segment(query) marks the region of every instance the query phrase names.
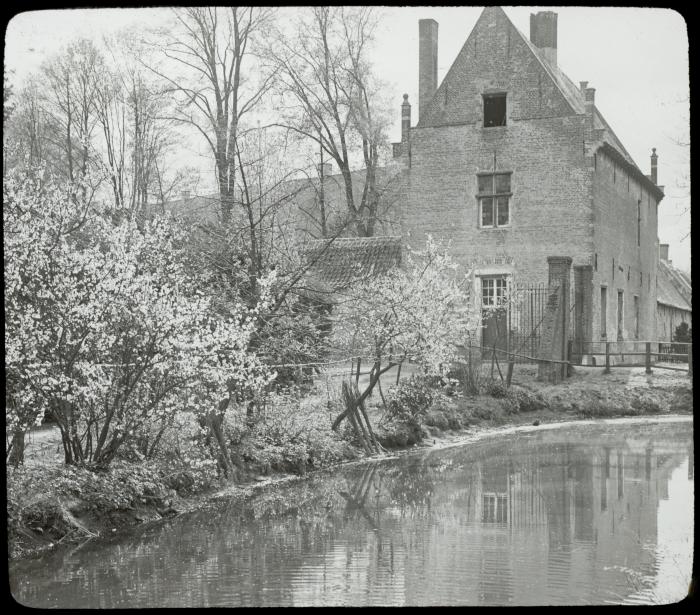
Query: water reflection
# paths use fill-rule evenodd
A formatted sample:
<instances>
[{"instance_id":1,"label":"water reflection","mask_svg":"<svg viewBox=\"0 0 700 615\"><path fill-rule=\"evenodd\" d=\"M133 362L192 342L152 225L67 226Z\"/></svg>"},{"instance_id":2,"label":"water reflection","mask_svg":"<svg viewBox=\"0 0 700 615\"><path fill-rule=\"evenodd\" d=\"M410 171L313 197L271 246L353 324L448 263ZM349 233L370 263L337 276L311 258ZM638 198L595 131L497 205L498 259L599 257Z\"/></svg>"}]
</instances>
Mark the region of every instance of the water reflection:
<instances>
[{"instance_id":1,"label":"water reflection","mask_svg":"<svg viewBox=\"0 0 700 615\"><path fill-rule=\"evenodd\" d=\"M233 500L111 542L58 553L34 562L23 562L10 569L13 594L26 605L46 607L103 607L283 605L575 604L631 601L646 602L682 599L683 575L689 575L690 567L678 568L679 553L692 543L693 466L692 433L687 422L541 430L443 451L430 451L400 459L351 467L271 490L248 501ZM660 590L681 577L680 589L670 596ZM666 537L669 522L687 534ZM676 516L662 515L666 502Z\"/></svg>"}]
</instances>

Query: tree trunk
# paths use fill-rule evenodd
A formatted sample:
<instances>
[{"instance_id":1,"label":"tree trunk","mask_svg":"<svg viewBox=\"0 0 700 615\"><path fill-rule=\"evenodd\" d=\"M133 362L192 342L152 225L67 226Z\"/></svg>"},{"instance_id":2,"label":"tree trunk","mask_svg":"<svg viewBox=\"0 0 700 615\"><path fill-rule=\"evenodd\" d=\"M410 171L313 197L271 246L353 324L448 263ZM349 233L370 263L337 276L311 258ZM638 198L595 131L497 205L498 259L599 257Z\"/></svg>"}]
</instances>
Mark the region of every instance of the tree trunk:
<instances>
[{"instance_id":1,"label":"tree trunk","mask_svg":"<svg viewBox=\"0 0 700 615\"><path fill-rule=\"evenodd\" d=\"M24 462L25 440L25 430L18 430L14 432L10 446L11 448L8 463L14 467L16 467Z\"/></svg>"}]
</instances>

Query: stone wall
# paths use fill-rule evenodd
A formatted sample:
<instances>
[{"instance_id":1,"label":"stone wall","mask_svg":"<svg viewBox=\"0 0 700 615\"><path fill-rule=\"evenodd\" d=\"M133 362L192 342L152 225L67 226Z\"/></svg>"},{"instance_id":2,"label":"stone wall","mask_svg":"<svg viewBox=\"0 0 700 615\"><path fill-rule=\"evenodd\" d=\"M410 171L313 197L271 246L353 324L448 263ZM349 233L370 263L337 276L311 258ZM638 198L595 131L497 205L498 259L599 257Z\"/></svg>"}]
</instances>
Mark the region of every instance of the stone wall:
<instances>
[{"instance_id":1,"label":"stone wall","mask_svg":"<svg viewBox=\"0 0 700 615\"><path fill-rule=\"evenodd\" d=\"M656 338L656 316L657 236L658 228L656 199L614 160L599 149L592 160L593 213L594 225L593 286L594 290L593 313L593 340L618 341L620 332L623 340L632 340L636 339L634 295L639 297L639 323L638 340L652 340ZM602 337L600 306L600 286L607 286L607 338ZM623 292L623 314L622 331L618 332L617 321L618 290ZM638 213L640 217L639 246L637 234Z\"/></svg>"}]
</instances>

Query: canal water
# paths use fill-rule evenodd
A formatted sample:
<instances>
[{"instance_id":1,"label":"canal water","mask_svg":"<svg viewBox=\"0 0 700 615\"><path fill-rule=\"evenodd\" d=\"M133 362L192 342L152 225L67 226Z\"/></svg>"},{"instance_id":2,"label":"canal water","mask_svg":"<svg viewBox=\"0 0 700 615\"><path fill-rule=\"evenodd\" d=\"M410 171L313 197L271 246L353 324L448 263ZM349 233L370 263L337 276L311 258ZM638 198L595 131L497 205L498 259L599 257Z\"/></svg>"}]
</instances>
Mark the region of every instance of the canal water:
<instances>
[{"instance_id":1,"label":"canal water","mask_svg":"<svg viewBox=\"0 0 700 615\"><path fill-rule=\"evenodd\" d=\"M223 500L205 509L104 542L92 542L10 567L10 587L17 601L33 607L81 608L312 605L523 605L636 603L671 603L686 597L692 564L694 492L692 422L654 422L572 426L512 433L440 450L426 450L383 461L352 465L281 485L268 486L253 497Z\"/></svg>"}]
</instances>

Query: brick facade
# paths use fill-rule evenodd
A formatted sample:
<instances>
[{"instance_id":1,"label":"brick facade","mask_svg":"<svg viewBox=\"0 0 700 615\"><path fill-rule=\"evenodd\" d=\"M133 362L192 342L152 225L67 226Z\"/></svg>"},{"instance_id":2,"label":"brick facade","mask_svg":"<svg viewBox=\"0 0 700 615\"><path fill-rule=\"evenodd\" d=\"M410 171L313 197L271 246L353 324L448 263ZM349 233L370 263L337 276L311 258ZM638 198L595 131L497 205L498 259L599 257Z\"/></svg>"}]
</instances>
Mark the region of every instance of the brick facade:
<instances>
[{"instance_id":1,"label":"brick facade","mask_svg":"<svg viewBox=\"0 0 700 615\"><path fill-rule=\"evenodd\" d=\"M399 218L402 233L409 245L419 248L428 233L438 240L449 240L454 257L475 272L475 296L479 297L481 275L507 275L510 284L546 283L548 276L547 257L555 253L571 257L574 269L587 266L585 318L585 337L600 341L600 286L607 286L607 340L617 340L617 291L623 291L622 339L653 339L655 333L657 233L657 205L663 194L638 168L595 107L595 90L583 82L579 89L556 66L556 19L539 20L549 28L545 38L549 50L539 49L516 29L500 7L487 7L430 102L420 113L420 119L396 154L406 168ZM478 174L510 173L509 222L497 228L482 228L479 204ZM485 127L485 97L506 95L505 125ZM638 328L632 325L636 322L635 305L639 306Z\"/></svg>"}]
</instances>

